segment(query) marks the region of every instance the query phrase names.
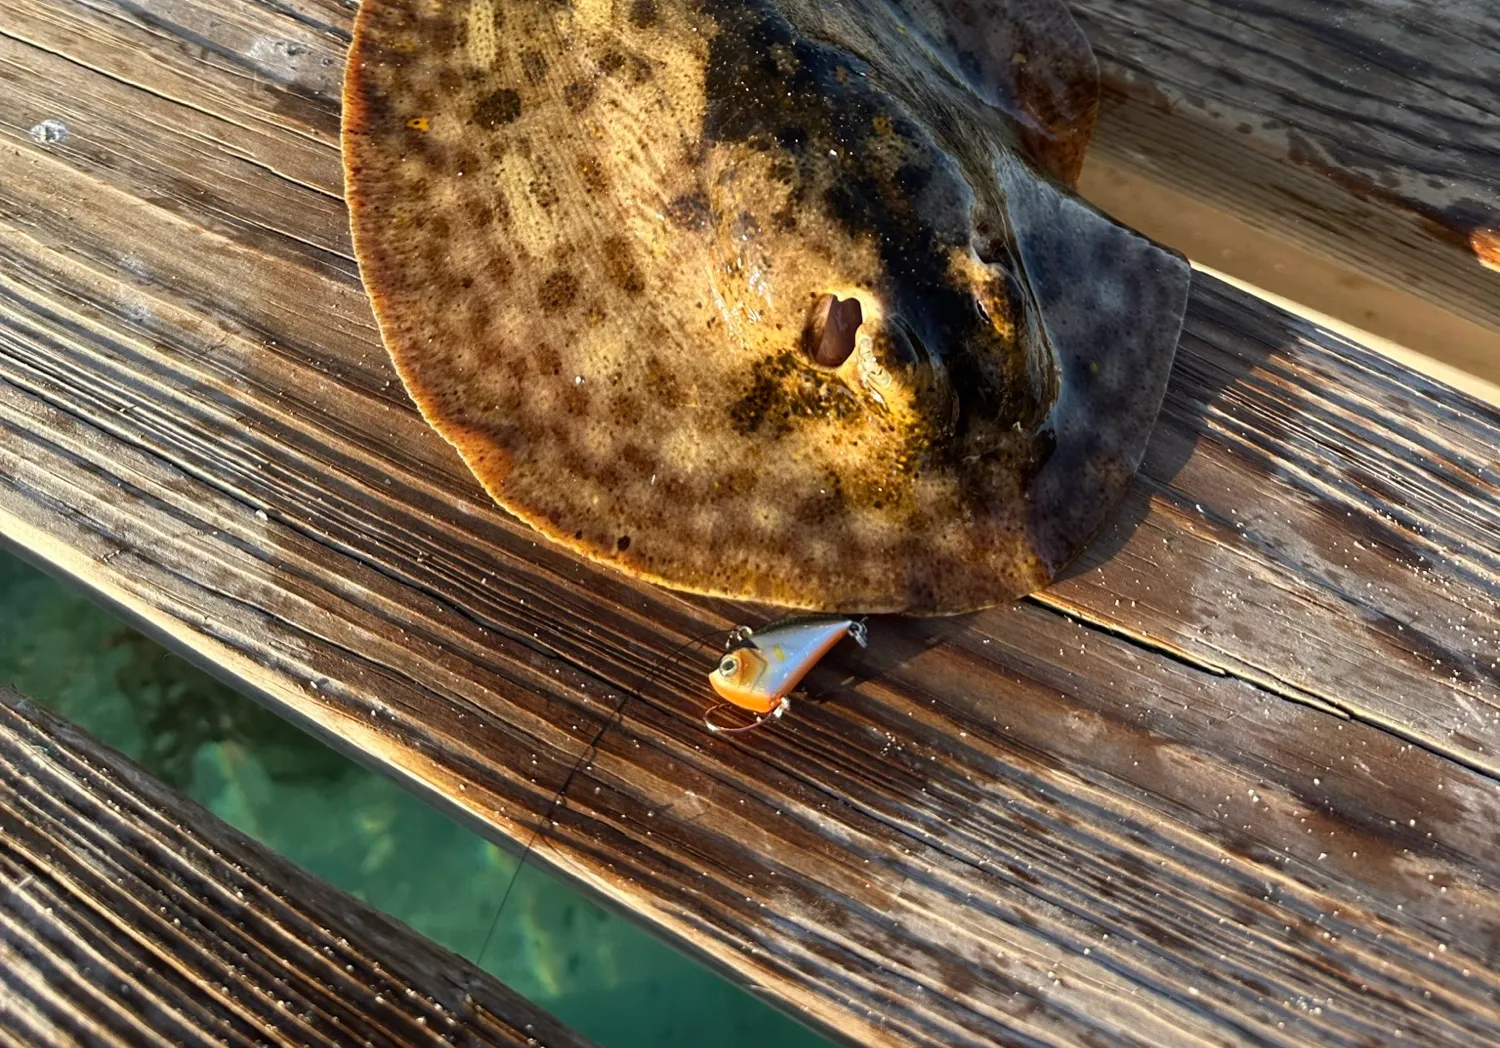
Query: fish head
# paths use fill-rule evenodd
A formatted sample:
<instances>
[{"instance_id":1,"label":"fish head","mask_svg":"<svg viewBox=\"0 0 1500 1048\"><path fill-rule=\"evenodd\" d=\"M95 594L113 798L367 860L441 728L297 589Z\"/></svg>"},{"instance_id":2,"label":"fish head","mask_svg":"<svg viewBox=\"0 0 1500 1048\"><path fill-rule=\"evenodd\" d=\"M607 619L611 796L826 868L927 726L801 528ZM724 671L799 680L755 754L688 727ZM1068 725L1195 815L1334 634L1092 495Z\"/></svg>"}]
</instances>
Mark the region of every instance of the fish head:
<instances>
[{"instance_id":1,"label":"fish head","mask_svg":"<svg viewBox=\"0 0 1500 1048\"><path fill-rule=\"evenodd\" d=\"M770 665L765 655L753 645L747 645L725 653L710 676L710 683L716 693L727 702L759 714L770 713L784 696L767 687Z\"/></svg>"}]
</instances>

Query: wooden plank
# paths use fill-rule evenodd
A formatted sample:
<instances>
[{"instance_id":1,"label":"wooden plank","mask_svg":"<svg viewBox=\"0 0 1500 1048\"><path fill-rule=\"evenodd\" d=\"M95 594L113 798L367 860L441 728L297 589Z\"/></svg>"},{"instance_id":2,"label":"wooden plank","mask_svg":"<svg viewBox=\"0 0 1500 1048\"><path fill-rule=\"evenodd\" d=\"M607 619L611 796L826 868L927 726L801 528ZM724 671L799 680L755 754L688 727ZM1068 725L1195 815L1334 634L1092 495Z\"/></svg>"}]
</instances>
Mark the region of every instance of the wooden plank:
<instances>
[{"instance_id":1,"label":"wooden plank","mask_svg":"<svg viewBox=\"0 0 1500 1048\"><path fill-rule=\"evenodd\" d=\"M1128 503L1063 580L1036 600L1220 673L1228 672L1287 697L1325 704L1495 775L1500 764L1500 445L1500 410L1462 397L1306 325L1254 309L1226 291L1208 293L1202 281L1165 410Z\"/></svg>"},{"instance_id":2,"label":"wooden plank","mask_svg":"<svg viewBox=\"0 0 1500 1048\"><path fill-rule=\"evenodd\" d=\"M1480 645L1500 628L1493 554L1500 417L1215 283L1200 280L1163 424L1115 534L1103 536L1090 565L1042 599L950 622L872 622L875 645L863 665L840 654L814 680L835 701L802 707L776 731L733 742L702 733L705 659L665 668L660 658L687 638L754 613L643 588L551 550L494 508L404 402L374 335L338 220L335 98L321 71L340 55L348 14L334 5L167 4L136 8L3 1L0 174L0 534L227 676L500 837L523 841L546 819L543 858L803 1015L858 1041L882 1044L1378 1043L1395 1035L1463 1046L1496 1037L1495 678ZM551 796L581 756L591 757L555 813ZM70 128L61 142L27 132L49 116ZM621 723L587 746L627 694ZM1429 672L1439 657L1463 677Z\"/></svg>"},{"instance_id":3,"label":"wooden plank","mask_svg":"<svg viewBox=\"0 0 1500 1048\"><path fill-rule=\"evenodd\" d=\"M1500 101L1500 16L1487 0L1332 0L1313 4L1285 0L1069 0L1100 58L1106 82L1104 106L1084 182L1084 192L1107 210L1206 264L1490 380L1500 380Z\"/></svg>"},{"instance_id":4,"label":"wooden plank","mask_svg":"<svg viewBox=\"0 0 1500 1048\"><path fill-rule=\"evenodd\" d=\"M586 1043L474 966L296 868L61 719L8 689L0 688L0 1032L31 1046L96 1045L489 1045L581 1047Z\"/></svg>"}]
</instances>

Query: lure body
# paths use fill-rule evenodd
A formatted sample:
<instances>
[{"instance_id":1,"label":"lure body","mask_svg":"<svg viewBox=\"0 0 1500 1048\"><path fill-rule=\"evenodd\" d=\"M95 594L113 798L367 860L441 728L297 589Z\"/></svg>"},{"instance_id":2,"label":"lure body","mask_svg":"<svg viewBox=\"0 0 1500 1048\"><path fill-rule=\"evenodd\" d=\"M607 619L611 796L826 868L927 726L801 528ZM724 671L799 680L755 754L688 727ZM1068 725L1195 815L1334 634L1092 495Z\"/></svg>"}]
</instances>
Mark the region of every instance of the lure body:
<instances>
[{"instance_id":1,"label":"lure body","mask_svg":"<svg viewBox=\"0 0 1500 1048\"><path fill-rule=\"evenodd\" d=\"M818 619L791 622L755 634L743 626L731 635L730 648L710 675L710 683L716 693L727 702L758 715L757 723L766 717L779 717L790 704L790 694L817 662L847 634L863 647L867 643L864 623L850 619ZM714 731L733 730L721 728L709 720L708 727Z\"/></svg>"}]
</instances>

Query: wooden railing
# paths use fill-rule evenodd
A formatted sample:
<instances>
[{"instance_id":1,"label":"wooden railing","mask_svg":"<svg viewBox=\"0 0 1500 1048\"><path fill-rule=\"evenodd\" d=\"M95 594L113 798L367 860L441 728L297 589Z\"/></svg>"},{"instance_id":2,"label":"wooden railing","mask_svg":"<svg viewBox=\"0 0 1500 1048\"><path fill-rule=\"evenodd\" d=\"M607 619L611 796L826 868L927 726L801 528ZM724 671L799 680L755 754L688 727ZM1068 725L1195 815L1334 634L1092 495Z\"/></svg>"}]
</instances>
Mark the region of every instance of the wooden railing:
<instances>
[{"instance_id":1,"label":"wooden railing","mask_svg":"<svg viewBox=\"0 0 1500 1048\"><path fill-rule=\"evenodd\" d=\"M507 843L539 838L536 856L806 1019L859 1044L1379 1044L1477 1045L1498 1039L1500 864L1493 831L1500 752L1500 412L1200 274L1167 400L1144 467L1118 516L1064 580L1031 600L959 620L872 620L868 655L837 654L811 678L819 696L774 730L731 741L702 732L707 653L663 662L686 639L768 613L642 586L559 552L495 508L406 400L377 338L348 243L338 155L338 88L351 11L334 2L0 0L0 528L4 541L289 716ZM1344 118L1308 100L1279 159L1273 133L1220 100L1237 82L1302 98L1325 58L1315 48L1301 65L1212 69L1204 10L1256 25L1246 5L1181 5L1126 32L1143 3L1078 3L1112 78L1097 158L1152 178L1439 304L1467 324L1494 327L1493 275L1435 219L1420 178L1377 198L1353 183L1362 168L1332 151ZM1354 85L1365 98L1419 99L1399 112L1357 111L1382 135L1433 143L1419 110L1489 104L1476 83L1371 74ZM1468 200L1492 171L1485 139L1432 161ZM1261 37L1317 43L1325 30L1266 17ZM1447 30L1430 61L1471 62ZM43 118L60 121L67 136L28 133Z\"/></svg>"}]
</instances>

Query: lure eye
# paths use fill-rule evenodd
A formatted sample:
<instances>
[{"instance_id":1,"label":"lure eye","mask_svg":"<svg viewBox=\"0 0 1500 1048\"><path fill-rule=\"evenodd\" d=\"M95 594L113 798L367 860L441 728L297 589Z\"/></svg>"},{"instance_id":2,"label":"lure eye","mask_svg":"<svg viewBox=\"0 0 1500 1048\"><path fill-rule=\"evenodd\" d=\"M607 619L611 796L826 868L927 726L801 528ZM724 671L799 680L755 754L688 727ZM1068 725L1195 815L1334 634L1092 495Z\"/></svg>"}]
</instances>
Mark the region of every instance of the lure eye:
<instances>
[{"instance_id":1,"label":"lure eye","mask_svg":"<svg viewBox=\"0 0 1500 1048\"><path fill-rule=\"evenodd\" d=\"M719 665L719 670L721 674L727 677L732 676L738 671L739 665L738 659L732 655L726 655L721 661Z\"/></svg>"}]
</instances>

